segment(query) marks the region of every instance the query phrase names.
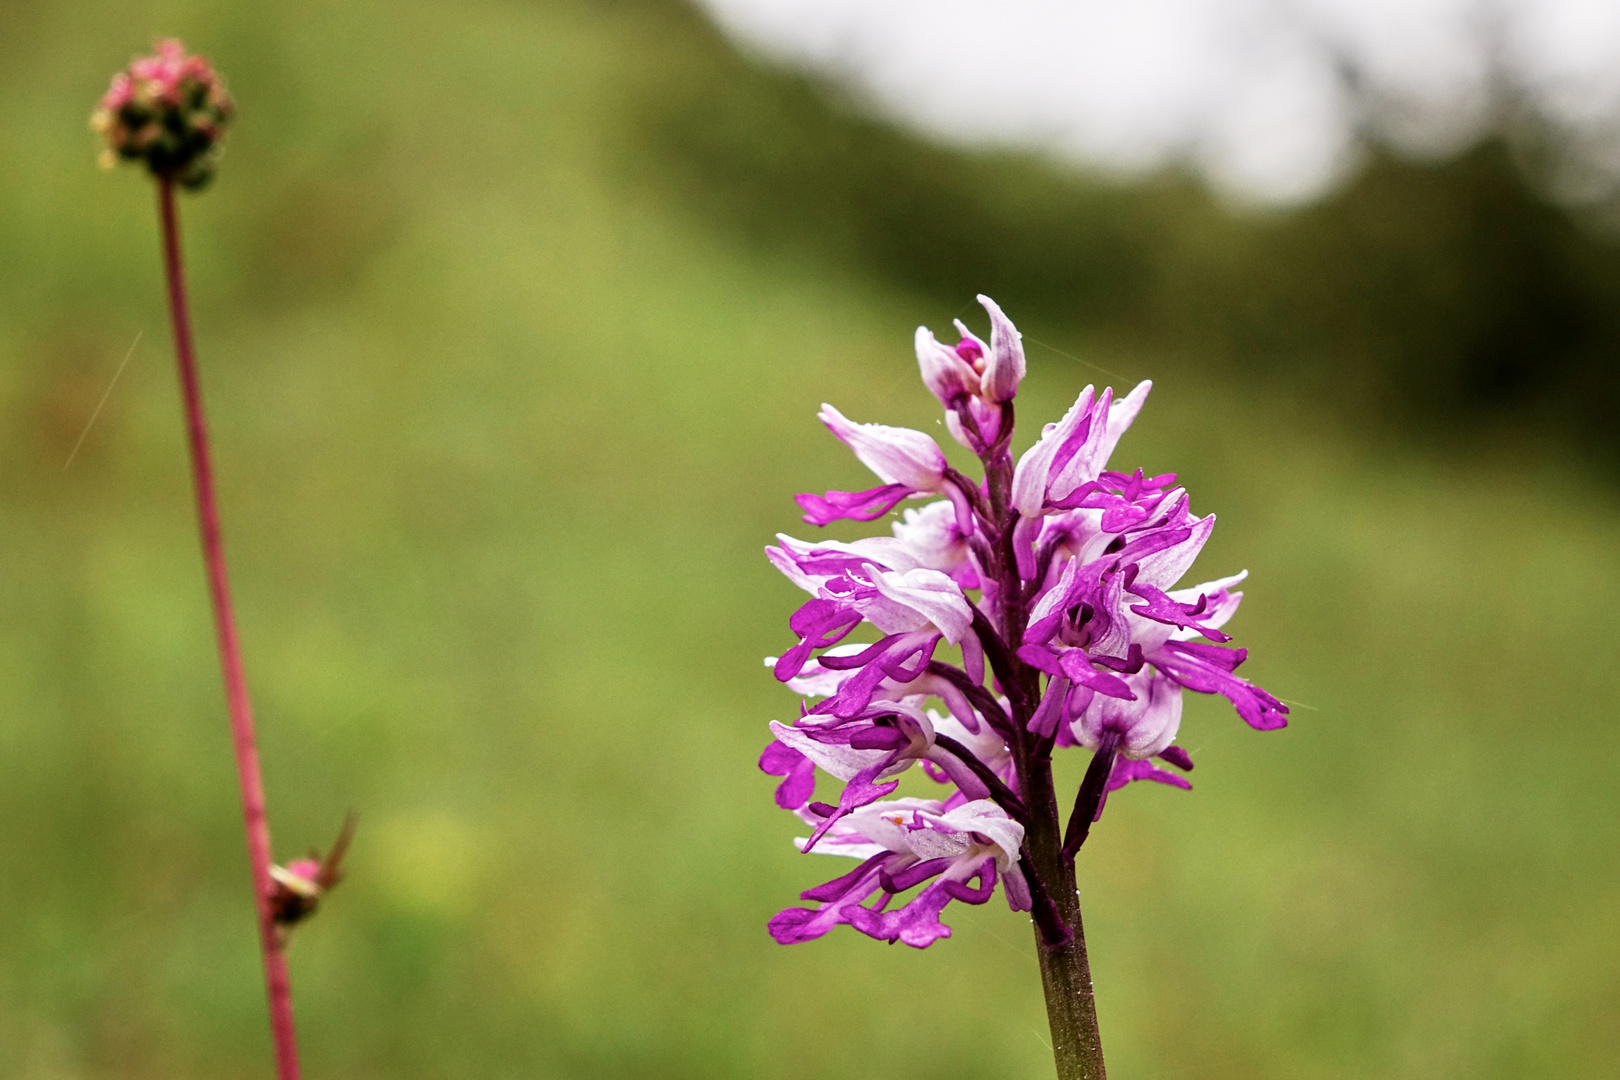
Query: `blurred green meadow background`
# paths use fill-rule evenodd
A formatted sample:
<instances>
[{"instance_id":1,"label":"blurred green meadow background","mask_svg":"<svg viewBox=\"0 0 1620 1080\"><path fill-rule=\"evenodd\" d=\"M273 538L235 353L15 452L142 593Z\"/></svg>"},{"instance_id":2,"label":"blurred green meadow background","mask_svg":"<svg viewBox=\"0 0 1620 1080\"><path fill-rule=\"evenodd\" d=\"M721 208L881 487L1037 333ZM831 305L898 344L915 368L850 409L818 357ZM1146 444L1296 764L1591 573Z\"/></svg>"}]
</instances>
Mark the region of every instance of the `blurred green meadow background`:
<instances>
[{"instance_id":1,"label":"blurred green meadow background","mask_svg":"<svg viewBox=\"0 0 1620 1080\"><path fill-rule=\"evenodd\" d=\"M694 11L674 2L5 3L0 26L0 1078L260 1077L270 1060L233 769L199 558L161 284L152 185L132 171L99 172L86 117L112 71L159 34L178 34L221 66L240 109L217 184L181 208L226 527L279 856L327 844L350 807L363 815L346 880L290 948L308 1077L1043 1077L1052 1069L1029 927L1001 903L950 909L955 936L922 953L840 932L805 947L775 947L764 922L838 864L796 854L755 756L796 702L760 664L785 646L795 593L760 555L778 529L803 536L792 493L863 484L863 470L813 419L823 399L855 417L940 430L911 353L912 329L980 319L971 294L992 293L1028 335L1023 442L1091 382L1157 386L1115 461L1178 474L1220 524L1198 567L1204 578L1251 569L1237 631L1254 678L1297 706L1286 732L1252 733L1220 701L1191 701L1181 737L1199 763L1192 794L1145 785L1116 796L1079 869L1111 1071L1120 1078L1600 1077L1620 1053L1620 737L1609 687L1620 642L1620 506L1615 485L1620 249L1602 226L1544 200L1525 144L1503 134L1449 160L1412 163L1378 152L1358 178L1313 207L1266 214L1224 206L1186 175L1110 184L1018 156L945 151L865 117L830 91L744 59ZM133 341L134 354L69 467L63 467Z\"/></svg>"}]
</instances>

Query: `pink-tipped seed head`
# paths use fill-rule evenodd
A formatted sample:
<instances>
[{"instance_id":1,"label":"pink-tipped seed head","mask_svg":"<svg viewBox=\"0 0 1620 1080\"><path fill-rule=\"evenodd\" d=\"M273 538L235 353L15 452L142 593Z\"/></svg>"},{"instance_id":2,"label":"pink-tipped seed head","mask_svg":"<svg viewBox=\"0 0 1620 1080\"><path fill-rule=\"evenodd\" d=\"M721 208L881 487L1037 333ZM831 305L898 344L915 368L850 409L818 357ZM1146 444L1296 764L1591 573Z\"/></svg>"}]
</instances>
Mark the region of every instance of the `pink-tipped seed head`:
<instances>
[{"instance_id":1,"label":"pink-tipped seed head","mask_svg":"<svg viewBox=\"0 0 1620 1080\"><path fill-rule=\"evenodd\" d=\"M106 140L101 162L108 168L120 160L142 162L153 175L192 189L203 186L211 179L216 168L224 132L234 108L221 79L202 55L188 55L178 39L157 41L155 54L135 58L126 70L115 75L93 115L90 126Z\"/></svg>"}]
</instances>

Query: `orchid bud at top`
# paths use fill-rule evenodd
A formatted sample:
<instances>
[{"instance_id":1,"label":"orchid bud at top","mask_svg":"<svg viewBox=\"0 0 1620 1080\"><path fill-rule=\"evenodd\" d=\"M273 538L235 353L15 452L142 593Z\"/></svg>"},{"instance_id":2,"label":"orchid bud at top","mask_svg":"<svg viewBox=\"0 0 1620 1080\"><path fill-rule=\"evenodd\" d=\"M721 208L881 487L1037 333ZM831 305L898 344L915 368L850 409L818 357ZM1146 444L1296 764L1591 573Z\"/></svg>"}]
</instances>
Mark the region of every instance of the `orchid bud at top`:
<instances>
[{"instance_id":1,"label":"orchid bud at top","mask_svg":"<svg viewBox=\"0 0 1620 1080\"><path fill-rule=\"evenodd\" d=\"M918 327L915 337L915 347L922 379L927 387L947 409L959 408L964 398L979 393L981 375L969 356L963 356L963 349L943 345L926 327Z\"/></svg>"},{"instance_id":2,"label":"orchid bud at top","mask_svg":"<svg viewBox=\"0 0 1620 1080\"><path fill-rule=\"evenodd\" d=\"M986 401L996 404L1004 403L1014 397L1025 374L1026 364L1020 333L993 300L982 294L976 298L990 316L992 327L989 354L986 359L982 380L982 395Z\"/></svg>"},{"instance_id":3,"label":"orchid bud at top","mask_svg":"<svg viewBox=\"0 0 1620 1080\"><path fill-rule=\"evenodd\" d=\"M187 54L178 39L158 41L155 55L134 58L127 70L115 75L90 122L107 143L100 162L110 169L119 159L143 162L154 176L191 188L200 188L212 178L221 149L224 130L234 110L221 79L203 56Z\"/></svg>"}]
</instances>

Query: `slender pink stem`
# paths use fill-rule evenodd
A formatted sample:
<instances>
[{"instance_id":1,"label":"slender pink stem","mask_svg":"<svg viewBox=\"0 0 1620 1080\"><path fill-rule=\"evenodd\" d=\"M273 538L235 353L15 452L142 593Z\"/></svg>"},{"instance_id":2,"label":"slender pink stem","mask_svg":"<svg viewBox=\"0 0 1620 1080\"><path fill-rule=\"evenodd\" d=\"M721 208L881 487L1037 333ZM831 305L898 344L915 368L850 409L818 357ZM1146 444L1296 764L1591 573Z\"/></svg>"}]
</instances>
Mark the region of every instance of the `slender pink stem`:
<instances>
[{"instance_id":1,"label":"slender pink stem","mask_svg":"<svg viewBox=\"0 0 1620 1080\"><path fill-rule=\"evenodd\" d=\"M186 302L172 181L160 177L158 185L168 295L188 431L204 560L208 577L240 785L243 815L254 886L278 1080L300 1080L288 966L278 938L270 900L274 886L271 874L271 846L259 760L239 641L232 611L200 387L195 363Z\"/></svg>"}]
</instances>

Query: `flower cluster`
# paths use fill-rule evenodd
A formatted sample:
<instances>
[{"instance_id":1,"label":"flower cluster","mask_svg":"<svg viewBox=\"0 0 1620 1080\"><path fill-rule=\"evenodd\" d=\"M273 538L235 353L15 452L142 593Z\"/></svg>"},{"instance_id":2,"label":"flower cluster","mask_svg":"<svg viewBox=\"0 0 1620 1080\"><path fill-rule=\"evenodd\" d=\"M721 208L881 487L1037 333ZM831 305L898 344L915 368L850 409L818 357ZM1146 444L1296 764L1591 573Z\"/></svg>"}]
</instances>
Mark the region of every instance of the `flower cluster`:
<instances>
[{"instance_id":1,"label":"flower cluster","mask_svg":"<svg viewBox=\"0 0 1620 1080\"><path fill-rule=\"evenodd\" d=\"M992 324L988 343L957 322L961 340L950 346L919 328L915 344L923 381L943 405L948 432L982 461L986 478L978 483L950 466L936 441L922 432L851 421L827 404L819 417L883 483L865 491L798 495L808 523L877 519L908 499L937 498L892 522L891 534L846 542L807 542L782 535L766 554L782 573L811 596L788 620L797 643L767 664L804 701L794 724L775 723L760 768L781 779L775 799L810 828L799 849L859 858L857 869L801 894L817 907L784 909L769 924L777 942L805 942L844 922L874 938L922 947L951 933L939 918L950 899L983 904L1000 881L1012 908L1052 920L1051 889L1031 863L1027 834L1059 835L1054 806L1024 803L1038 771L1048 792L1053 749L1084 746L1094 755L1061 845L1072 878L1072 859L1111 792L1139 779L1187 788L1192 759L1176 743L1184 689L1225 695L1248 724L1261 731L1285 726L1287 710L1276 698L1233 673L1247 656L1222 629L1240 603L1243 574L1178 589L1215 524L1213 516L1197 517L1174 476L1110 470L1109 457L1147 398L1147 381L1119 400L1089 387L1014 465L1010 452L1015 396L1026 369L1020 334L991 299L980 297ZM915 764L948 792L941 800L893 797L901 774ZM814 801L818 768L842 785L835 802Z\"/></svg>"},{"instance_id":2,"label":"flower cluster","mask_svg":"<svg viewBox=\"0 0 1620 1080\"><path fill-rule=\"evenodd\" d=\"M92 126L106 141L101 163L108 168L121 159L144 162L151 173L190 188L201 187L212 178L233 106L221 79L202 55L187 55L179 40L158 41L155 55L134 58L127 70L116 75L92 117Z\"/></svg>"}]
</instances>

